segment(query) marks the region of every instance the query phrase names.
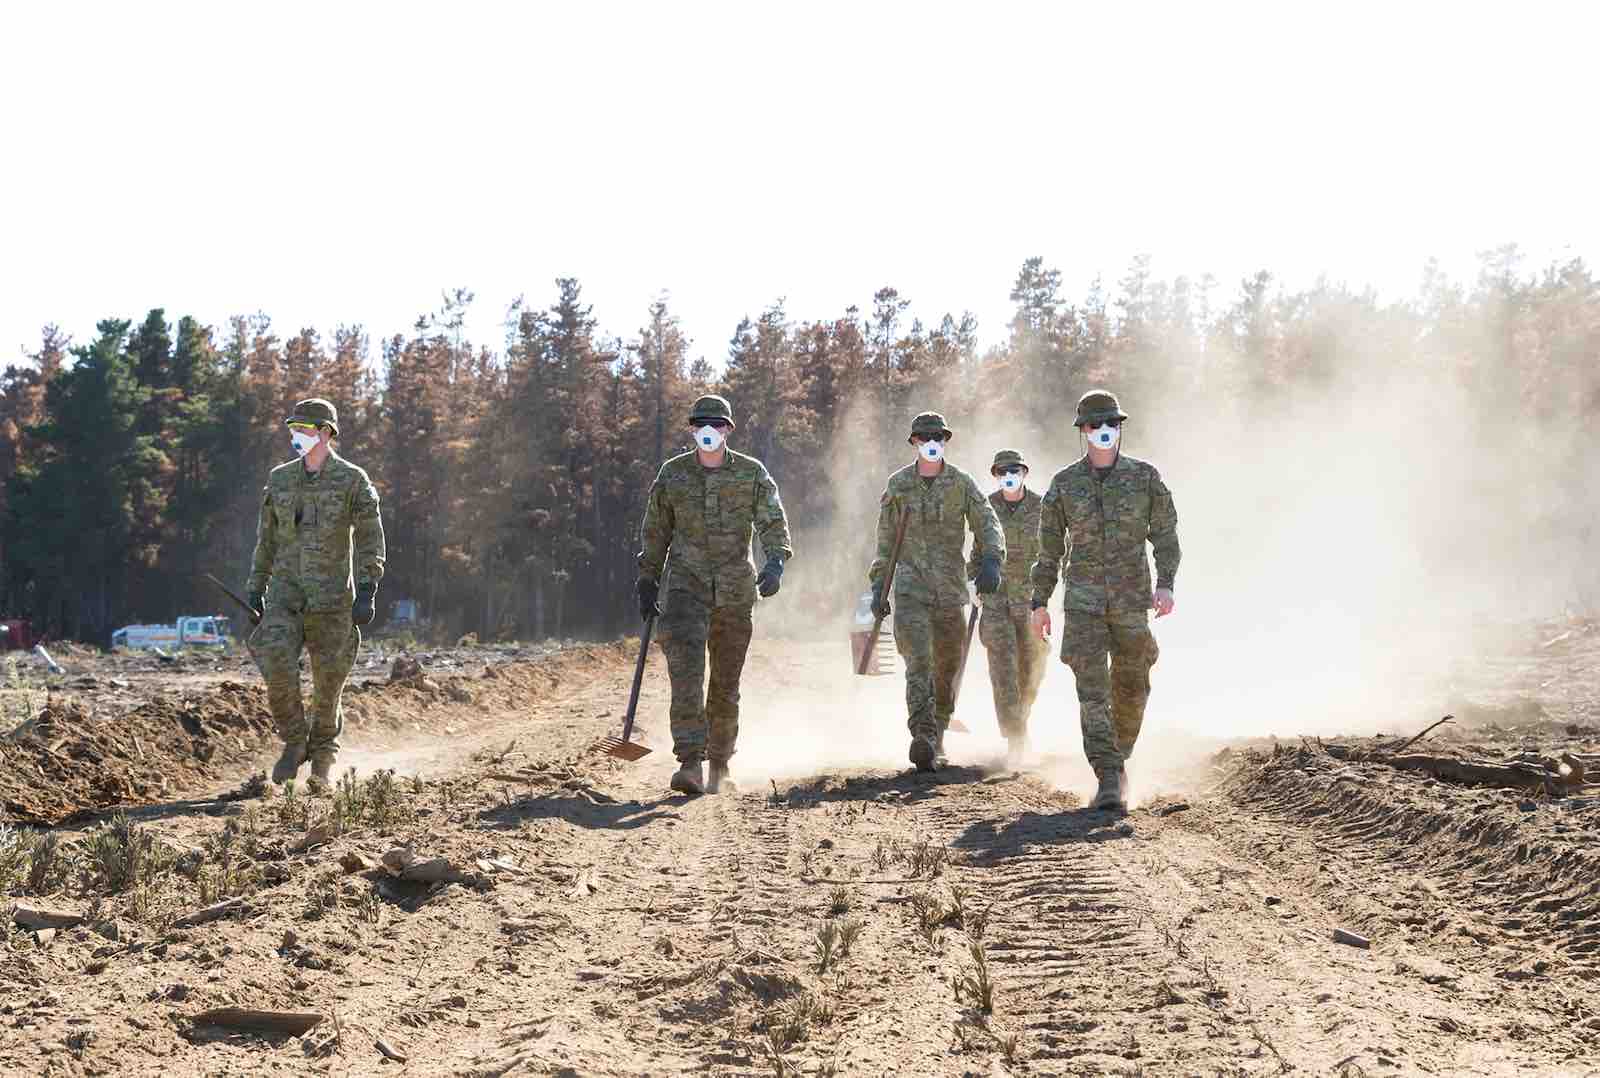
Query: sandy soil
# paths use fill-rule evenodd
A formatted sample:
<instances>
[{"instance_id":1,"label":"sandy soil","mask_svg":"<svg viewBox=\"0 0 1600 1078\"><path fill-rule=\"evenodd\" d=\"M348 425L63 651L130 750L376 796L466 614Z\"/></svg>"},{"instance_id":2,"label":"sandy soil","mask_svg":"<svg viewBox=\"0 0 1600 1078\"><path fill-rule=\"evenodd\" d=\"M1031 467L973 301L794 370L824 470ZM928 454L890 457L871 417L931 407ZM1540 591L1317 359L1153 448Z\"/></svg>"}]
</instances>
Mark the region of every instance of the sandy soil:
<instances>
[{"instance_id":1,"label":"sandy soil","mask_svg":"<svg viewBox=\"0 0 1600 1078\"><path fill-rule=\"evenodd\" d=\"M391 683L380 666L353 697L347 764L358 771L342 798L256 797L244 780L274 755L255 681L239 670L93 674L130 683L74 689L76 706L3 742L12 774L59 756L62 780L76 769L134 776L119 787L12 780L7 806L62 820L56 866L39 885L10 880L11 901L83 915L51 937L9 922L0 961L0 1073L9 1074L988 1074L1592 1074L1600 1015L1591 996L1600 967L1599 786L1551 793L1460 785L1327 749L1382 750L1385 740L1217 744L1150 731L1135 762L1142 800L1126 818L1081 809L1090 780L1061 714L1039 714L1041 752L1018 773L1002 769L981 667L969 673L954 767L930 777L906 770L898 679L849 679L842 647L758 640L747 674L737 793L689 800L666 792L665 671L652 660L641 711L656 752L629 766L585 750L619 726L632 669L626 645L513 656L464 650L425 661L425 676ZM1600 631L1580 624L1530 628L1523 652L1484 669L1479 691L1423 747L1475 758L1597 751ZM92 853L117 802L177 863L126 890L111 885ZM194 1016L225 1005L320 1015L300 1037L232 1031ZM450 862L456 883L411 883L379 863L394 848ZM135 729L165 788L119 760L127 740L103 728ZM183 916L231 894L240 904L223 919L179 928ZM1367 949L1334 942L1336 928L1368 938ZM415 777L385 786L380 767Z\"/></svg>"}]
</instances>

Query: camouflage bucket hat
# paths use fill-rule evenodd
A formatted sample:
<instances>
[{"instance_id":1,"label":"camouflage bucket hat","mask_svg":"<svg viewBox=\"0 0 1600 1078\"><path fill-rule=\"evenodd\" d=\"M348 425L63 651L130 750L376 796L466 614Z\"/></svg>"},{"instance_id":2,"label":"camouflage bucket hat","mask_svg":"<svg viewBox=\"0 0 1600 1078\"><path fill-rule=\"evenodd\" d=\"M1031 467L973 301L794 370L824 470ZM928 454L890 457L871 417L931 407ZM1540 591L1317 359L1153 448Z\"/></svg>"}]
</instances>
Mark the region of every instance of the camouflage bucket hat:
<instances>
[{"instance_id":1,"label":"camouflage bucket hat","mask_svg":"<svg viewBox=\"0 0 1600 1078\"><path fill-rule=\"evenodd\" d=\"M1074 426L1081 427L1086 424L1098 424L1108 419L1125 420L1129 418L1121 409L1119 401L1114 394L1104 390L1091 390L1081 397L1077 406L1077 415Z\"/></svg>"},{"instance_id":2,"label":"camouflage bucket hat","mask_svg":"<svg viewBox=\"0 0 1600 1078\"><path fill-rule=\"evenodd\" d=\"M942 414L934 412L925 412L917 415L912 422L911 433L908 437L908 443L913 437L938 438L948 443L953 437L953 433L947 426Z\"/></svg>"},{"instance_id":3,"label":"camouflage bucket hat","mask_svg":"<svg viewBox=\"0 0 1600 1078\"><path fill-rule=\"evenodd\" d=\"M991 466L991 475L998 475L1003 468L1011 466L1030 468L1021 452L1013 449L1002 449L996 453Z\"/></svg>"},{"instance_id":4,"label":"camouflage bucket hat","mask_svg":"<svg viewBox=\"0 0 1600 1078\"><path fill-rule=\"evenodd\" d=\"M707 395L699 398L691 409L689 420L694 423L710 419L721 419L728 422L730 426L734 425L731 406L725 398L715 395Z\"/></svg>"},{"instance_id":5,"label":"camouflage bucket hat","mask_svg":"<svg viewBox=\"0 0 1600 1078\"><path fill-rule=\"evenodd\" d=\"M286 424L299 423L306 423L318 426L326 425L332 428L335 437L340 436L336 407L330 402L319 397L300 401L294 407L293 414L284 420Z\"/></svg>"}]
</instances>

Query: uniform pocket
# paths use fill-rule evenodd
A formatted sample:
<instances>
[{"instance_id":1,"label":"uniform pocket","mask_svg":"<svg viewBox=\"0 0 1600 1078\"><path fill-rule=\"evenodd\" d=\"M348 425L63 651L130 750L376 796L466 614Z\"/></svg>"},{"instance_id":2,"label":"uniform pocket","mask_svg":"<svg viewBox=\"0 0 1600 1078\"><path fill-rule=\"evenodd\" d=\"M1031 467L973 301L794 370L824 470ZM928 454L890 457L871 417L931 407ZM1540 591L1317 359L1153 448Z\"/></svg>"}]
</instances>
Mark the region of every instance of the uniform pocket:
<instances>
[{"instance_id":1,"label":"uniform pocket","mask_svg":"<svg viewBox=\"0 0 1600 1078\"><path fill-rule=\"evenodd\" d=\"M291 493L275 491L272 495L273 512L277 529L281 536L291 540L296 530L296 497Z\"/></svg>"},{"instance_id":2,"label":"uniform pocket","mask_svg":"<svg viewBox=\"0 0 1600 1078\"><path fill-rule=\"evenodd\" d=\"M734 530L753 527L755 491L753 485L741 485L741 486L719 490L717 495L718 509L721 524L725 529Z\"/></svg>"}]
</instances>

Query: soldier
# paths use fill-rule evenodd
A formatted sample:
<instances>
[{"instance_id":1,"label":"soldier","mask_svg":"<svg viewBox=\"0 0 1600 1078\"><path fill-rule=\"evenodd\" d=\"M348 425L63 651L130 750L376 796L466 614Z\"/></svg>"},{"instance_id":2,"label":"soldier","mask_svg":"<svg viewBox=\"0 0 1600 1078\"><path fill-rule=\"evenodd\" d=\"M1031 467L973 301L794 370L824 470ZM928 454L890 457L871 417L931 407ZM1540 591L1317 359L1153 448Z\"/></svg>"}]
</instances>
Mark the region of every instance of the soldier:
<instances>
[{"instance_id":1,"label":"soldier","mask_svg":"<svg viewBox=\"0 0 1600 1078\"><path fill-rule=\"evenodd\" d=\"M1051 626L1047 604L1055 588L1062 559L1067 558L1061 658L1075 673L1085 753L1099 780L1093 808L1127 808L1126 764L1139 734L1150 689L1149 673L1160 652L1148 623L1148 608L1161 618L1174 611L1173 585L1180 558L1173 498L1154 465L1120 453L1120 427L1127 418L1114 394L1096 389L1083 395L1077 406L1076 426L1087 439L1087 454L1055 475L1042 501L1038 559L1032 569L1032 622L1041 640L1049 635ZM1153 593L1144 546L1147 540L1153 549L1157 575Z\"/></svg>"},{"instance_id":2,"label":"soldier","mask_svg":"<svg viewBox=\"0 0 1600 1078\"><path fill-rule=\"evenodd\" d=\"M966 567L963 550L968 527L975 537L976 590L981 597L997 592L1006 549L996 514L971 477L944 459L944 447L954 435L940 414L928 412L915 417L908 442L916 448L917 460L891 475L881 499L877 535L877 555L869 570L874 614L887 617L892 607L883 592L883 580L902 513L908 520L894 578L894 632L897 649L906 664L906 697L911 738L909 757L919 770L932 771L947 763L943 739L953 711L953 691L965 635L963 612L968 600Z\"/></svg>"},{"instance_id":3,"label":"soldier","mask_svg":"<svg viewBox=\"0 0 1600 1078\"><path fill-rule=\"evenodd\" d=\"M667 660L672 690L670 717L675 756L681 764L670 780L671 789L690 795L721 791L737 741L740 680L753 629L753 608L757 594L766 599L777 594L786 562L792 555L787 520L776 485L760 460L730 450L725 443L734 426L730 404L721 396L702 396L688 417L696 448L664 462L651 489L642 526L637 592L642 618L661 616L658 639ZM752 531L759 537L766 561L758 574L750 561ZM663 610L658 604L662 573L670 550L670 587ZM711 669L708 690L704 684L708 651ZM710 759L709 782L703 773L703 761Z\"/></svg>"},{"instance_id":4,"label":"soldier","mask_svg":"<svg viewBox=\"0 0 1600 1078\"><path fill-rule=\"evenodd\" d=\"M1018 767L1026 748L1028 720L1044 675L1048 645L1031 630L1031 568L1039 550L1038 535L1042 498L1025 485L1030 470L1020 451L1002 448L993 459L990 475L999 480L1000 488L988 497L1004 535L1006 553L1000 590L983 597L979 636L986 649L998 723L1008 743L1008 765ZM975 549L967 570L974 579L980 569Z\"/></svg>"},{"instance_id":5,"label":"soldier","mask_svg":"<svg viewBox=\"0 0 1600 1078\"><path fill-rule=\"evenodd\" d=\"M273 468L262 493L257 542L246 593L256 627L247 644L266 682L269 706L285 747L271 774L275 784L290 781L308 757L313 765L307 786L315 792L327 789L343 723L341 693L360 646L360 629L373 621L377 586L385 568L385 543L376 491L366 472L338 455L333 444L340 434L336 409L325 399L301 400L286 422L297 459ZM301 699L299 665L302 647L310 654L312 699L309 719Z\"/></svg>"}]
</instances>

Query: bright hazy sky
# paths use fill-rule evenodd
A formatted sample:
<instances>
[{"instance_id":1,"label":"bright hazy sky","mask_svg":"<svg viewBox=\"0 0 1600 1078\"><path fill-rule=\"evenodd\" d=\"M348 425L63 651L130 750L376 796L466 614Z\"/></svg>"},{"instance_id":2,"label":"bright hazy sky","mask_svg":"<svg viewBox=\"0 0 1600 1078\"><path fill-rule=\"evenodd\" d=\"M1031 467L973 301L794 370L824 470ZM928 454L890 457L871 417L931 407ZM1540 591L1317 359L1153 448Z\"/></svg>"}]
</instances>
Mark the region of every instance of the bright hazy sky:
<instances>
[{"instance_id":1,"label":"bright hazy sky","mask_svg":"<svg viewBox=\"0 0 1600 1078\"><path fill-rule=\"evenodd\" d=\"M792 317L831 317L893 283L926 321L970 308L986 344L1003 337L1009 286L1024 257L1043 254L1076 300L1097 272L1113 283L1136 252L1153 253L1158 276L1214 271L1226 300L1243 274L1265 266L1302 285L1319 274L1407 294L1429 253L1470 276L1474 251L1515 240L1535 262L1600 252L1595 5L1481 4L790 3L322 3L16 3L1 15L0 361L16 360L51 320L84 342L101 316L139 317L153 305L221 326L229 314L266 311L280 334L359 321L376 337L404 330L451 285L476 290L475 338L499 346L504 308L518 293L548 305L556 275L578 276L604 330L633 336L654 296L666 289L699 353L720 361L737 319L785 296Z\"/></svg>"}]
</instances>

